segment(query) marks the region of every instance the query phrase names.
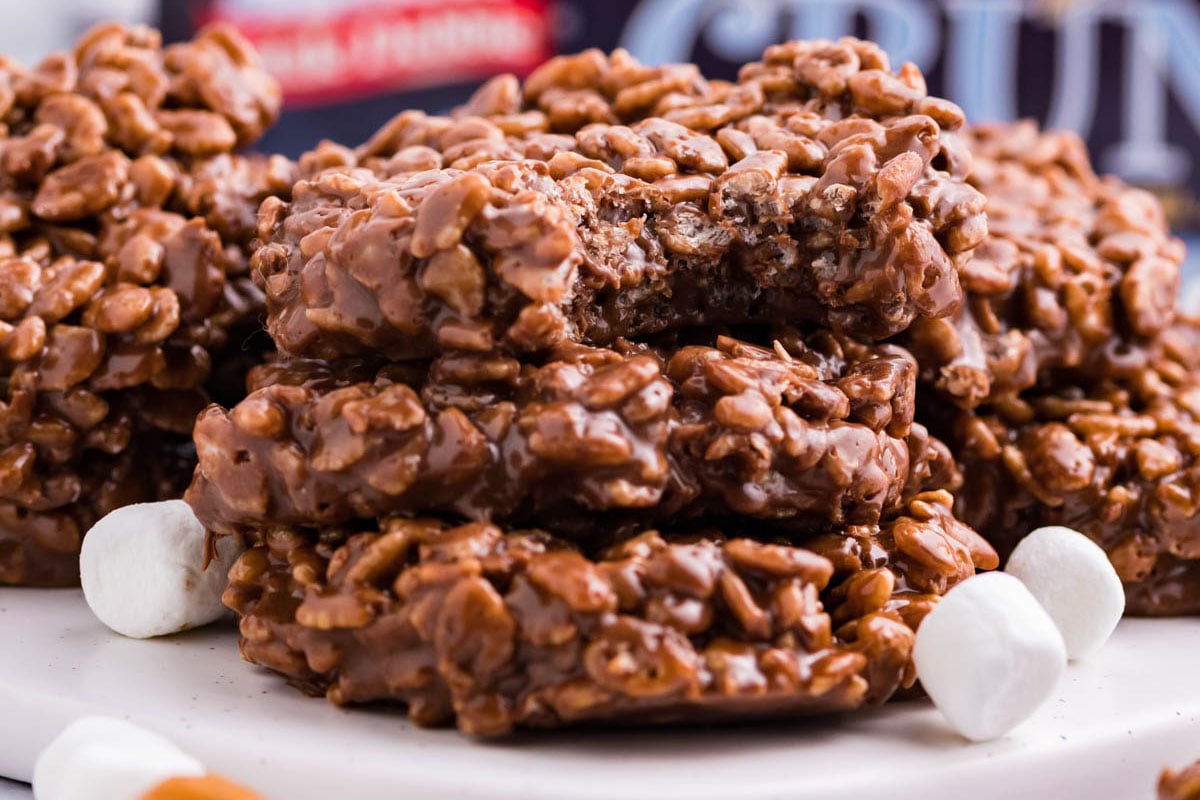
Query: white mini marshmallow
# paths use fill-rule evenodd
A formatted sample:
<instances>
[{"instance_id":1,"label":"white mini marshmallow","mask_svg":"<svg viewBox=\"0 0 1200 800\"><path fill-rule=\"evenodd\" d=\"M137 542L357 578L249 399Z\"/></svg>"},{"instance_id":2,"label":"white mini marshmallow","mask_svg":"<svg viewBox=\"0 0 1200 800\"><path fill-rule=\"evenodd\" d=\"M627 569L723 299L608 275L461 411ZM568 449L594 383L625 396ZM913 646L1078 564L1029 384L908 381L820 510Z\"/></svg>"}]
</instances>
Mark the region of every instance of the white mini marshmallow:
<instances>
[{"instance_id":1,"label":"white mini marshmallow","mask_svg":"<svg viewBox=\"0 0 1200 800\"><path fill-rule=\"evenodd\" d=\"M1030 716L1049 697L1065 671L1067 658L1062 638L1052 620L1022 582L1009 575L995 572L973 576L950 590L921 623L916 636L913 658L921 684L950 724L966 738L983 742L1003 735Z\"/></svg>"},{"instance_id":2,"label":"white mini marshmallow","mask_svg":"<svg viewBox=\"0 0 1200 800\"><path fill-rule=\"evenodd\" d=\"M85 717L72 723L40 753L34 768L33 789L36 800L134 800L171 777L197 777L206 774L202 764L159 735L122 720L103 717Z\"/></svg>"},{"instance_id":3,"label":"white mini marshmallow","mask_svg":"<svg viewBox=\"0 0 1200 800\"><path fill-rule=\"evenodd\" d=\"M1070 659L1082 659L1094 653L1108 640L1124 612L1125 597L1121 581L1103 549L1081 533L1067 527L1053 526L1034 530L1019 542L1008 561L1005 571L1021 580L1045 609L1060 631Z\"/></svg>"},{"instance_id":4,"label":"white mini marshmallow","mask_svg":"<svg viewBox=\"0 0 1200 800\"><path fill-rule=\"evenodd\" d=\"M171 634L210 623L227 613L220 600L226 582L227 572L241 550L236 541L225 536L217 541L218 558L204 570L205 531L187 504L180 500L130 505L109 513L88 531L83 542L80 561L81 584L89 607L107 627L131 638L145 638Z\"/></svg>"}]
</instances>

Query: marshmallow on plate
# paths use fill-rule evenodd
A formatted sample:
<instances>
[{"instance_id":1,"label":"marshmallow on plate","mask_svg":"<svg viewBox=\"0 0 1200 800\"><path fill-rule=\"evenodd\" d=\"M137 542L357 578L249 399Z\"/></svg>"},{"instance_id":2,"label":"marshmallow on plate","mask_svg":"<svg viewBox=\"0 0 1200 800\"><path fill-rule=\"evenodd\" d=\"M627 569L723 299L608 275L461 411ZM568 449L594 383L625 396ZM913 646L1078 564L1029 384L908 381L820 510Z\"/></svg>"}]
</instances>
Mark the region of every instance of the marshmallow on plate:
<instances>
[{"instance_id":1,"label":"marshmallow on plate","mask_svg":"<svg viewBox=\"0 0 1200 800\"><path fill-rule=\"evenodd\" d=\"M205 771L201 763L185 753L163 737L125 721L103 717L86 717L73 722L39 755L34 768L33 787L36 800L129 800L139 797L170 778L203 776Z\"/></svg>"},{"instance_id":2,"label":"marshmallow on plate","mask_svg":"<svg viewBox=\"0 0 1200 800\"><path fill-rule=\"evenodd\" d=\"M1067 660L1063 640L1051 618L1019 579L1003 573L994 572L973 576L951 589L922 621L916 636L913 657L920 683L953 728L969 739L983 741L1000 737L1030 716L1047 699L1063 675Z\"/></svg>"},{"instance_id":3,"label":"marshmallow on plate","mask_svg":"<svg viewBox=\"0 0 1200 800\"><path fill-rule=\"evenodd\" d=\"M117 509L96 523L84 537L80 560L81 582L87 603L97 617L112 630L132 638L145 638L175 633L212 622L227 613L220 599L226 584L228 570L241 551L237 542L227 537L217 540L217 558L204 569L206 533L186 502L175 500L132 505Z\"/></svg>"},{"instance_id":4,"label":"marshmallow on plate","mask_svg":"<svg viewBox=\"0 0 1200 800\"><path fill-rule=\"evenodd\" d=\"M1104 550L1086 536L1068 527L1052 526L1036 529L1020 541L1009 558L1005 571L1021 580L1045 609L1060 631L1070 659L1082 659L1096 652L1110 637L1124 612L1125 596L1121 581Z\"/></svg>"}]
</instances>

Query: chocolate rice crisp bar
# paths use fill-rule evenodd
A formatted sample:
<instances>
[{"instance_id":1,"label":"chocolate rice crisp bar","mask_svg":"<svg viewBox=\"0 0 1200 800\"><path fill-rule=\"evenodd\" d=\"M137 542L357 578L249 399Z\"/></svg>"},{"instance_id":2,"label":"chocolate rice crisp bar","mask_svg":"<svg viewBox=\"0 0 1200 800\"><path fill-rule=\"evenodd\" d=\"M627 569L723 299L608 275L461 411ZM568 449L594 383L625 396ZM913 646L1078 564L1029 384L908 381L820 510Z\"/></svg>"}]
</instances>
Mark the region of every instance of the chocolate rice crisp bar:
<instances>
[{"instance_id":1,"label":"chocolate rice crisp bar","mask_svg":"<svg viewBox=\"0 0 1200 800\"><path fill-rule=\"evenodd\" d=\"M248 276L248 261L254 209L265 194L287 190L295 176L285 158L246 158L231 152L255 140L279 112L279 88L260 68L248 44L229 28L213 27L189 42L162 47L157 31L108 25L86 33L73 51L50 56L32 70L0 60L0 456L0 583L62 585L77 582L79 540L97 518L124 504L179 495L192 469L190 436L195 417L213 395L234 399L244 393L237 369L214 369L214 359L261 313L262 296ZM201 186L217 172L238 172L236 187L217 195Z\"/></svg>"},{"instance_id":2,"label":"chocolate rice crisp bar","mask_svg":"<svg viewBox=\"0 0 1200 800\"><path fill-rule=\"evenodd\" d=\"M964 409L999 400L1034 386L1056 370L1070 369L1079 375L1102 375L1106 360L1119 359L1122 351L1149 346L1173 322L1184 250L1182 242L1170 235L1162 207L1152 194L1094 174L1083 142L1074 134L1063 132L1041 133L1031 120L1016 124L973 127L962 135L973 156L968 182L986 195L989 235L962 270L965 299L961 312L949 318L917 320L903 341L919 359L926 381L944 397Z\"/></svg>"},{"instance_id":3,"label":"chocolate rice crisp bar","mask_svg":"<svg viewBox=\"0 0 1200 800\"><path fill-rule=\"evenodd\" d=\"M349 364L326 371L304 363L266 368L270 383L228 411L213 406L200 415L195 432L200 464L187 497L203 524L215 532L233 534L270 525L323 527L396 514L450 513L477 520L562 521L595 511L615 511L643 523L730 514L776 522L800 532L833 524L873 524L912 493L958 485L950 453L912 420L916 365L906 352L891 346L866 347L824 333L791 344L795 356L722 337L714 347L694 345L666 353L628 343L619 351L567 345L539 365L499 356L444 356L423 371Z\"/></svg>"},{"instance_id":4,"label":"chocolate rice crisp bar","mask_svg":"<svg viewBox=\"0 0 1200 800\"><path fill-rule=\"evenodd\" d=\"M986 412L959 412L956 454L967 477L958 498L961 515L1005 553L1023 533L1044 524L1063 524L1087 533L1107 550L1126 588L1128 612L1137 614L1170 615L1200 613L1200 535L1196 534L1200 507L1200 383L1196 378L1198 326L1184 319L1159 337L1154 349L1133 350L1106 364L1103 378L1074 377L1068 372L1045 388L1029 391Z\"/></svg>"},{"instance_id":5,"label":"chocolate rice crisp bar","mask_svg":"<svg viewBox=\"0 0 1200 800\"><path fill-rule=\"evenodd\" d=\"M880 50L867 43L848 40L773 48L734 85L703 82L636 104L612 96L614 114L596 112L567 124L539 106L564 86L655 84L649 72L634 70L625 56L552 62L519 92L505 79L490 85L456 118L434 118L406 111L355 152L327 144L303 159L291 202L268 199L263 206L254 269L267 295L268 328L282 351L294 356L332 358L381 353L393 360L425 357L449 350L532 352L567 341L596 345L676 327L716 323L812 321L852 335L878 339L902 331L918 318L950 315L961 301L957 269L986 234L982 195L962 182L970 162L953 133L963 123L959 109L926 94L919 72L908 66L893 74Z\"/></svg>"},{"instance_id":6,"label":"chocolate rice crisp bar","mask_svg":"<svg viewBox=\"0 0 1200 800\"><path fill-rule=\"evenodd\" d=\"M980 567L996 566L994 551L949 513L949 495L936 492L914 498L905 513L887 525L852 527L813 540L807 549L713 535L674 541L650 530L591 558L548 534L473 523L455 528L430 520L390 518L366 533L317 537L284 528L267 528L231 571L225 602L239 614L243 657L280 673L305 690L343 704L398 700L421 726L456 722L462 732L497 737L514 729L617 719L650 722L791 715L876 705L915 680L910 658L914 628L942 592Z\"/></svg>"},{"instance_id":7,"label":"chocolate rice crisp bar","mask_svg":"<svg viewBox=\"0 0 1200 800\"><path fill-rule=\"evenodd\" d=\"M1177 318L1175 307L1183 245L1169 235L1161 205L1148 193L1094 174L1081 140L1069 133L1042 133L1028 122L972 128L963 135L975 158L968 180L988 197L989 235L963 270L964 306L954 317L916 322L900 339L921 365L918 417L948 444L965 472L958 513L1006 554L1024 534L1041 525L1063 524L1087 533L1108 551L1126 587L1129 611L1145 615L1200 612L1200 536L1196 532L1198 439L1195 371L1199 339L1195 322Z\"/></svg>"}]
</instances>

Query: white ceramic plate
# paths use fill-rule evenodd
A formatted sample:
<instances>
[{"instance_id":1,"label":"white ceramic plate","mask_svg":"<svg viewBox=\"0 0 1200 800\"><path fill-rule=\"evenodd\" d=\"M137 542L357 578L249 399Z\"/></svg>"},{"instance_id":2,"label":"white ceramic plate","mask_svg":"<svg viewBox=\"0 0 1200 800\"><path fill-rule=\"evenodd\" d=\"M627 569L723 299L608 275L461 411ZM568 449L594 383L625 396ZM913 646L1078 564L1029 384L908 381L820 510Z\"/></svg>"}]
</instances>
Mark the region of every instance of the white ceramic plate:
<instances>
[{"instance_id":1,"label":"white ceramic plate","mask_svg":"<svg viewBox=\"0 0 1200 800\"><path fill-rule=\"evenodd\" d=\"M848 800L881 795L897 800L970 797L976 800L1010 800L1015 797L1078 798L1149 798L1161 767L1186 764L1200 755L1200 620L1126 620L1096 660L1071 667L1059 692L1036 716L1001 741L971 746L951 733L926 703L898 704L873 712L792 724L535 734L498 744L473 742L450 731L422 731L395 713L340 710L294 692L275 677L239 661L232 624L153 641L132 641L110 633L89 614L78 591L0 589L0 775L28 781L36 754L71 718L99 712L131 719L167 735L217 771L250 784L274 800L382 799L535 800L730 800Z\"/></svg>"}]
</instances>

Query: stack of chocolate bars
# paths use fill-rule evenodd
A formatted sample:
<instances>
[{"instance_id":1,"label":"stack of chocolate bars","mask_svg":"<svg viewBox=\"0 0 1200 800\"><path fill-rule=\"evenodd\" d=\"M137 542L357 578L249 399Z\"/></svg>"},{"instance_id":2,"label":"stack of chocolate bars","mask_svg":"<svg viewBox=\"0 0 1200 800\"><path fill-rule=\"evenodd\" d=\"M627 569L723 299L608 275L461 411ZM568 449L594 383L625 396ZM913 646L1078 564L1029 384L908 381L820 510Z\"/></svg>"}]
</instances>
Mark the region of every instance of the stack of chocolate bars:
<instances>
[{"instance_id":1,"label":"stack of chocolate bars","mask_svg":"<svg viewBox=\"0 0 1200 800\"><path fill-rule=\"evenodd\" d=\"M955 105L927 94L921 73L862 40L774 45L733 82L706 80L693 65L643 66L621 51L556 57L527 78L496 77L447 118L405 110L358 148L324 142L298 160L230 155L275 113L271 88L233 35L221 30L144 59L165 69L164 89L141 106L158 132L132 146L107 109L141 83L128 58L85 81L92 44L80 45L77 100L97 106L112 132L92 157L121 163L130 177L99 181L97 167L76 170L114 196L94 209L94 191L66 193L57 162L14 156L42 127L14 122L3 152L14 252L42 277L26 295L0 290L8 333L10 416L30 391L34 422L5 429L0 578L38 583L45 560L39 513L73 521L76 538L51 543L68 555L90 516L116 503L76 479L79 446L54 449L38 419L58 419L83 442L117 413L131 431L114 451L186 463L187 451L170 443L194 423L196 470L186 498L213 536L242 536L251 546L231 571L225 601L239 614L243 656L339 703L403 702L414 720L492 737L525 726L783 716L877 704L913 686L913 632L941 595L1043 523L1077 526L1109 550L1136 613L1200 612L1200 383L1200 328L1174 314L1181 252L1152 196L1094 175L1079 140L1022 126L969 128ZM158 305L132 323L132 300L103 313L115 289L176 297L180 324L150 369L126 355L156 344ZM37 326L101 338L95 368L63 370L52 339L20 349ZM213 268L203 274L170 265L172 237L211 235ZM212 370L232 328L262 319L276 352L256 346ZM35 505L43 469L76 478L73 504ZM94 282L47 291L62 258L96 259ZM152 390L225 401L202 410L179 399L159 414ZM71 163L79 128L58 126L54 157ZM94 421L70 404L76 396L107 405ZM246 374L246 386L209 387L212 377ZM143 198L141 172L169 185Z\"/></svg>"}]
</instances>

